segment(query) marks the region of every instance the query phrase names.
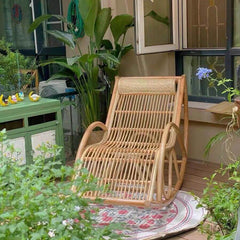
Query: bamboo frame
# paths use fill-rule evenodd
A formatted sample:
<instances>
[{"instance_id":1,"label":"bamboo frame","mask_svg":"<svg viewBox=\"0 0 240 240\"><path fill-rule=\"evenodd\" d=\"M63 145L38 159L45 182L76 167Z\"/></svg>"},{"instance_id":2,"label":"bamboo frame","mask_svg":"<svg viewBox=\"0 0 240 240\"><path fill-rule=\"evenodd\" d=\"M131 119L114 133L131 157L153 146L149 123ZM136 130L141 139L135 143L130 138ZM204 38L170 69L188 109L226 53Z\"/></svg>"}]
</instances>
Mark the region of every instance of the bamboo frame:
<instances>
[{"instance_id":1,"label":"bamboo frame","mask_svg":"<svg viewBox=\"0 0 240 240\"><path fill-rule=\"evenodd\" d=\"M98 178L98 186L108 186L108 192L87 192L84 197L93 198L99 197L108 202L119 204L142 205L148 206L152 204L156 204L164 206L171 202L182 185L187 158L188 132L188 115L187 90L185 76L169 76L167 77L117 77L107 118L106 124L99 122L92 123L86 131L83 137L76 156L76 160L81 159L81 164L75 166L76 172L75 178L80 176L80 168L87 168L90 174ZM93 145L85 146L91 133L97 126L105 131L102 141ZM182 109L184 116L184 134L183 137L179 129ZM175 148L177 143L180 147L181 153L181 157L177 156ZM77 186L73 186L73 190L77 190Z\"/></svg>"}]
</instances>

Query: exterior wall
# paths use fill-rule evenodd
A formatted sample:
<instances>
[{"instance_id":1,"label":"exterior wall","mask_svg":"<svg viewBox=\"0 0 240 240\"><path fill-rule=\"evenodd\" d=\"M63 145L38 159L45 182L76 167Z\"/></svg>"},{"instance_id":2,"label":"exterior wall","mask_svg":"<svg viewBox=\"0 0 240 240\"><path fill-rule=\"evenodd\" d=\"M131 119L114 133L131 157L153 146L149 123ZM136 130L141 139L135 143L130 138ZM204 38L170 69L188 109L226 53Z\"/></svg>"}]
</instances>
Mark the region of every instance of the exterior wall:
<instances>
[{"instance_id":1,"label":"exterior wall","mask_svg":"<svg viewBox=\"0 0 240 240\"><path fill-rule=\"evenodd\" d=\"M226 164L230 162L230 160L226 151L226 147L229 147L228 152L230 155L232 151L236 156L240 156L239 137L233 138L230 142L222 141L213 146L207 159L204 155L204 150L210 139L217 134L226 130L227 124L231 121L231 116L223 115L212 113L206 110L215 104L209 103L189 102L189 141L188 158L191 159L206 161L217 163L221 163Z\"/></svg>"}]
</instances>

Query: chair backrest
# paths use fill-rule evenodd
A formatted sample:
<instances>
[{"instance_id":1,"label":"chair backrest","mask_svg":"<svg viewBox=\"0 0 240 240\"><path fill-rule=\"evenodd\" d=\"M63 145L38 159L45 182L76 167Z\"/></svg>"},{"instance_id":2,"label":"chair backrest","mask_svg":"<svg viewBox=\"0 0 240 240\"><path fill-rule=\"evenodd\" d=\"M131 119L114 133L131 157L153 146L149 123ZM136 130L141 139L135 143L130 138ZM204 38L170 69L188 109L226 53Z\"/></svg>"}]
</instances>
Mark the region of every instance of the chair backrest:
<instances>
[{"instance_id":1,"label":"chair backrest","mask_svg":"<svg viewBox=\"0 0 240 240\"><path fill-rule=\"evenodd\" d=\"M130 144L130 146L139 148L145 148L147 144L151 148L159 147L164 127L170 122L174 122L178 127L180 123L181 110L184 97L185 83L185 77L168 76L170 77L117 77L107 120L106 124L109 130L108 141L119 142L124 142L124 144ZM187 139L185 139L185 146L187 146Z\"/></svg>"}]
</instances>

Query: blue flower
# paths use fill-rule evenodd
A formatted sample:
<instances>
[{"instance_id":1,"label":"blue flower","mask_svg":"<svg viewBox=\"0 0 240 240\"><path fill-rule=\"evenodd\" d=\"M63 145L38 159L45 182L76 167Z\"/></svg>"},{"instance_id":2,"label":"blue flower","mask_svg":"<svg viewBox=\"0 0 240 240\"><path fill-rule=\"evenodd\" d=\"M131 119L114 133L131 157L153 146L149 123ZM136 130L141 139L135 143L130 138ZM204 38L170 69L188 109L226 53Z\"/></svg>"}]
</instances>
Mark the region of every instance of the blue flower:
<instances>
[{"instance_id":1,"label":"blue flower","mask_svg":"<svg viewBox=\"0 0 240 240\"><path fill-rule=\"evenodd\" d=\"M212 70L207 68L199 67L197 70L196 76L197 76L199 80L201 80L205 78L207 78L211 75L209 74L212 73Z\"/></svg>"}]
</instances>

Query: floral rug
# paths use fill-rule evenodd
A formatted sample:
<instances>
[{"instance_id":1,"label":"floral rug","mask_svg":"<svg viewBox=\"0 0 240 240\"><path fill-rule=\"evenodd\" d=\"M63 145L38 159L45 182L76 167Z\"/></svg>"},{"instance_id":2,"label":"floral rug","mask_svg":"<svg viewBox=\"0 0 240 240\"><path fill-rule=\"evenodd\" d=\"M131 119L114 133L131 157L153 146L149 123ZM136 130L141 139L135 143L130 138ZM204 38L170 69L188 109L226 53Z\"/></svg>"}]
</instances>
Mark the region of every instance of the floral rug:
<instances>
[{"instance_id":1,"label":"floral rug","mask_svg":"<svg viewBox=\"0 0 240 240\"><path fill-rule=\"evenodd\" d=\"M196 209L197 202L191 194L183 191L179 191L174 201L168 206L162 209L157 207L150 208L136 207L131 206L109 205L97 205L99 211L96 217L96 221L101 225L107 225L114 222L122 223L126 226L123 230L117 232L122 233L127 236L126 239L131 240L142 240L159 239L167 236L168 235L173 235L196 227L203 220L206 213L205 209L202 208Z\"/></svg>"}]
</instances>

